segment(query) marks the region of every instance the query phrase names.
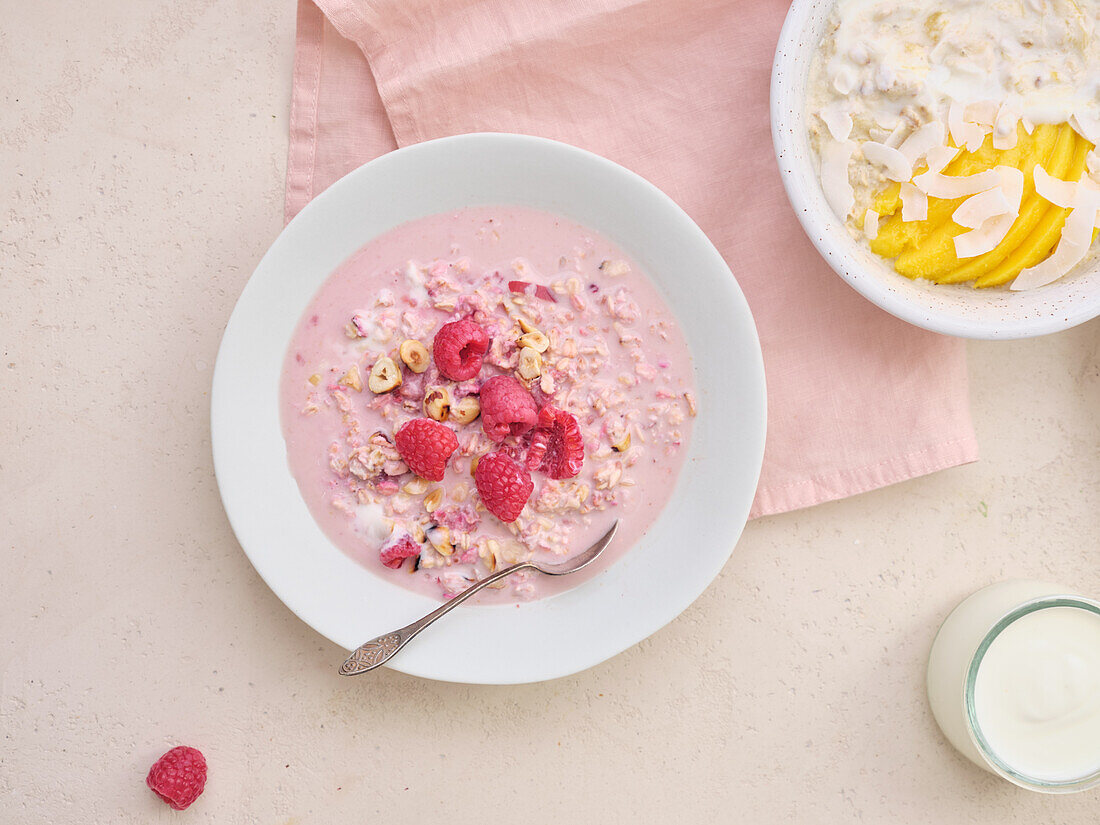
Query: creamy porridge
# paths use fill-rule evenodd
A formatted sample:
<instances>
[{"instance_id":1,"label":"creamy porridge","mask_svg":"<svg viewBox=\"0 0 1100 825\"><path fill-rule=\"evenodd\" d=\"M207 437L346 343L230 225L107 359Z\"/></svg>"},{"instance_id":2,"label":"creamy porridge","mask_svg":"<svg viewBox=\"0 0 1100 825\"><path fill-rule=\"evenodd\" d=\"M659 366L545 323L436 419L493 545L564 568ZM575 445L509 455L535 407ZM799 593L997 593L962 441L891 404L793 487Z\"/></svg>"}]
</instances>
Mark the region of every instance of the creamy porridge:
<instances>
[{"instance_id":1,"label":"creamy porridge","mask_svg":"<svg viewBox=\"0 0 1100 825\"><path fill-rule=\"evenodd\" d=\"M470 208L404 224L367 245L327 280L303 315L285 359L281 414L291 470L316 521L336 545L362 564L402 586L443 597L453 596L501 566L530 558L556 563L585 548L619 518L620 530L608 553L625 550L647 529L669 498L682 463L695 411L691 357L675 319L637 265L605 239L571 221L532 209ZM515 601L545 595L555 584L518 572L489 601Z\"/></svg>"}]
</instances>

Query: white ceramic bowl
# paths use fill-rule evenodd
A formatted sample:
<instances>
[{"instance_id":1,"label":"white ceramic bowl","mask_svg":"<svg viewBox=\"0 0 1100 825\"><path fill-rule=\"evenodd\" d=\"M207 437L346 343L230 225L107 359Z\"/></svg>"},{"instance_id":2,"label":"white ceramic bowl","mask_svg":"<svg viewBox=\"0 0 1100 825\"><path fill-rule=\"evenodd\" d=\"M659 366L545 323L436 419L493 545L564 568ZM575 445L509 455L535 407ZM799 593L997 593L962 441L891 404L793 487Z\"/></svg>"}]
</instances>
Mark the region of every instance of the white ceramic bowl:
<instances>
[{"instance_id":1,"label":"white ceramic bowl","mask_svg":"<svg viewBox=\"0 0 1100 825\"><path fill-rule=\"evenodd\" d=\"M670 502L642 539L604 572L564 593L517 607L464 605L408 645L392 662L393 668L421 676L460 682L515 683L559 677L592 666L642 640L678 615L702 592L727 561L748 516L762 460L766 417L763 365L753 320L740 289L720 254L687 215L652 184L608 160L561 143L520 135L473 134L427 142L392 152L350 173L316 198L282 231L247 283L225 331L214 372L211 427L215 470L226 511L239 541L260 575L287 606L322 634L347 649L422 616L439 603L369 572L335 547L313 521L289 471L278 411L278 388L284 354L302 311L330 273L364 244L402 222L471 205L518 204L563 214L609 237L644 268L680 321L693 356L699 409L685 464Z\"/></svg>"},{"instance_id":2,"label":"white ceramic bowl","mask_svg":"<svg viewBox=\"0 0 1100 825\"><path fill-rule=\"evenodd\" d=\"M832 268L859 293L890 313L913 324L942 334L981 339L1010 339L1042 335L1066 329L1100 315L1100 258L1094 256L1058 282L1034 290L1015 292L1004 289L977 290L967 285L937 285L900 276L882 259L850 235L827 204L813 164L807 129L806 97L809 68L834 4L833 0L793 0L782 29L773 66L771 90L771 112L773 139L781 176L792 205L807 235Z\"/></svg>"}]
</instances>

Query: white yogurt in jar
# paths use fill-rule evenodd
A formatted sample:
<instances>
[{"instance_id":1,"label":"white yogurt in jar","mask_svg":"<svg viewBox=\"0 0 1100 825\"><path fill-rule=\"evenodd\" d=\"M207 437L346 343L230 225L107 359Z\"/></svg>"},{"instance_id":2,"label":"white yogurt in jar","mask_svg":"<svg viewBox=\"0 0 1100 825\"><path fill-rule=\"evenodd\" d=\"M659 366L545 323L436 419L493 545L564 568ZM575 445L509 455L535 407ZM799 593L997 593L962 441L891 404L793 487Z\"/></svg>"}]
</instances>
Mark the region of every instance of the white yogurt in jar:
<instances>
[{"instance_id":1,"label":"white yogurt in jar","mask_svg":"<svg viewBox=\"0 0 1100 825\"><path fill-rule=\"evenodd\" d=\"M932 646L928 666L928 694L933 714L948 740L972 762L1023 787L1044 792L1076 791L1100 785L1100 604L1072 594L1053 584L1030 581L1007 581L984 588L963 601L945 620Z\"/></svg>"},{"instance_id":2,"label":"white yogurt in jar","mask_svg":"<svg viewBox=\"0 0 1100 825\"><path fill-rule=\"evenodd\" d=\"M973 698L977 726L991 751L1016 772L1048 782L1068 782L1100 771L1100 614L1077 607L1046 607L1019 617L998 634L982 657L975 679Z\"/></svg>"}]
</instances>

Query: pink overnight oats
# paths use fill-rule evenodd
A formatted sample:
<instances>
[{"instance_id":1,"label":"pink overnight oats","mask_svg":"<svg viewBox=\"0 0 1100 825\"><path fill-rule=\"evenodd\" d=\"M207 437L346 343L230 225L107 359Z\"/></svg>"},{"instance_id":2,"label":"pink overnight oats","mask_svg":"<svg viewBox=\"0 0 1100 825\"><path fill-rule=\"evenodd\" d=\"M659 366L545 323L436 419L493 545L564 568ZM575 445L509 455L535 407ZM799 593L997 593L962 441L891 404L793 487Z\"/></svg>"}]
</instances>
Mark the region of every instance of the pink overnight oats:
<instances>
[{"instance_id":1,"label":"pink overnight oats","mask_svg":"<svg viewBox=\"0 0 1100 825\"><path fill-rule=\"evenodd\" d=\"M602 569L643 534L670 498L685 455L695 409L691 356L675 319L646 277L610 242L578 224L548 213L519 207L477 207L428 217L399 226L366 245L328 277L302 316L285 358L281 389L281 418L290 468L314 520L339 549L387 580L435 597L450 598L500 567L526 559L559 563L587 547L619 519L620 531L596 569L555 581L523 570L476 597L487 603L530 600L574 585Z\"/></svg>"}]
</instances>

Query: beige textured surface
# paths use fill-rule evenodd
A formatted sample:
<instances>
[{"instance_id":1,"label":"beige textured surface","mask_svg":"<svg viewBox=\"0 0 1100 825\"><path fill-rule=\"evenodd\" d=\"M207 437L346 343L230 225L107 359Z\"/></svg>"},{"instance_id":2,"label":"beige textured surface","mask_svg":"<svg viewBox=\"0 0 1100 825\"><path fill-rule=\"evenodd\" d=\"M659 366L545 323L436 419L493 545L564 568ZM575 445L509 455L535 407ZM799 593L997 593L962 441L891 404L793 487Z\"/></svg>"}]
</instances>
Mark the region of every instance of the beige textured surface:
<instances>
[{"instance_id":1,"label":"beige textured surface","mask_svg":"<svg viewBox=\"0 0 1100 825\"><path fill-rule=\"evenodd\" d=\"M1020 791L971 766L944 744L922 697L923 662L937 622L964 594L1003 576L1039 576L1100 596L1100 322L1039 341L970 346L982 462L842 502L751 524L721 578L683 617L645 643L588 672L549 684L512 688L459 687L388 673L352 682L334 674L342 653L299 622L261 583L233 539L216 494L209 451L207 394L220 331L248 274L279 230L294 16L291 1L100 2L92 14L82 3L7 3L0 32L0 152L0 428L0 534L7 564L1 581L0 823L195 823L469 822L523 820L530 823L643 821L1094 823L1100 815L1100 795L1048 798ZM143 775L158 753L179 742L199 746L212 763L209 790L186 814L173 814L144 788Z\"/></svg>"}]
</instances>

